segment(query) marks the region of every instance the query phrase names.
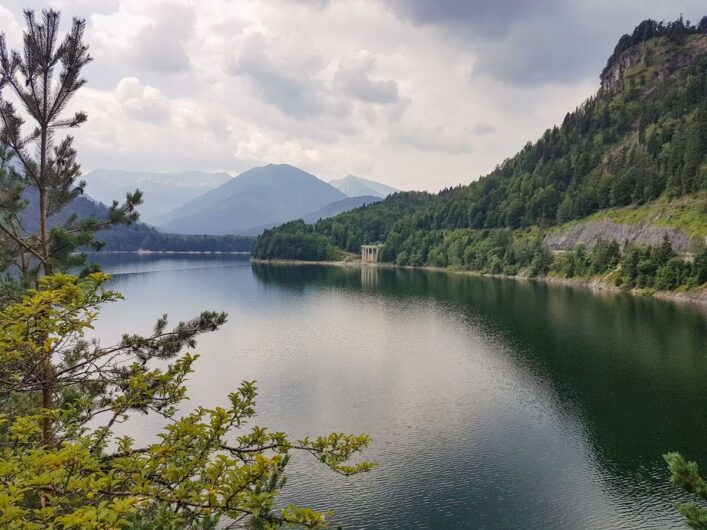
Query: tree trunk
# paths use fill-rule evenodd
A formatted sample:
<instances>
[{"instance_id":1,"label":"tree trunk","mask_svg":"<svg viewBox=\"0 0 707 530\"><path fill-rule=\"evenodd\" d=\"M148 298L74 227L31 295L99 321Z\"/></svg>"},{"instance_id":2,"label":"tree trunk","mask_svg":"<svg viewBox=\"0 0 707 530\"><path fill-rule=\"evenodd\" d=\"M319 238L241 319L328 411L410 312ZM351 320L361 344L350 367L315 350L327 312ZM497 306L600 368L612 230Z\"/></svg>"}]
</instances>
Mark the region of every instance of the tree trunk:
<instances>
[{"instance_id":1,"label":"tree trunk","mask_svg":"<svg viewBox=\"0 0 707 530\"><path fill-rule=\"evenodd\" d=\"M44 274L52 275L52 266L50 262L50 246L47 222L47 176L48 126L47 106L48 90L48 73L46 69L43 76L43 118L40 124L41 130L39 174L39 184L38 188L39 198L40 233ZM52 363L51 355L49 352L42 362L42 388L41 405L43 409L49 410L53 409L54 367ZM42 419L42 437L45 447L52 447L54 442L52 418L46 417Z\"/></svg>"},{"instance_id":2,"label":"tree trunk","mask_svg":"<svg viewBox=\"0 0 707 530\"><path fill-rule=\"evenodd\" d=\"M50 256L49 237L47 223L46 191L43 187L39 189L40 238L41 240L42 265L45 275L52 275L52 266L50 262ZM42 158L44 158L44 148L42 151ZM39 167L43 167L43 162Z\"/></svg>"},{"instance_id":3,"label":"tree trunk","mask_svg":"<svg viewBox=\"0 0 707 530\"><path fill-rule=\"evenodd\" d=\"M47 125L43 123L41 127L40 157L39 172L39 184L38 188L39 200L39 214L40 236L42 248L41 250L43 261L42 265L46 276L52 274L52 267L50 261L50 247L49 236L47 228L47 206L46 202L47 186L47 178L46 171L48 143L48 130ZM46 81L45 83L45 112L46 110Z\"/></svg>"},{"instance_id":4,"label":"tree trunk","mask_svg":"<svg viewBox=\"0 0 707 530\"><path fill-rule=\"evenodd\" d=\"M43 377L42 388L42 401L41 405L43 409L51 410L54 404L52 391L53 387L53 374L54 370L50 359L43 363L42 372ZM50 418L46 417L41 419L42 437L42 441L45 447L50 448L54 446L53 426Z\"/></svg>"}]
</instances>

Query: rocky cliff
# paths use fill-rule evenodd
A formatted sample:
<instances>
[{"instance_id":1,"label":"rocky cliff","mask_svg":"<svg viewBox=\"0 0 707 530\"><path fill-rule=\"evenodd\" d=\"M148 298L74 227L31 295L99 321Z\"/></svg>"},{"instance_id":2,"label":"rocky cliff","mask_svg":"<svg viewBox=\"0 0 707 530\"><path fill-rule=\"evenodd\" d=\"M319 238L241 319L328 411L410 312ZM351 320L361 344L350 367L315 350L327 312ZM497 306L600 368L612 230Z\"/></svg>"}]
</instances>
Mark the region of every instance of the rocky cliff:
<instances>
[{"instance_id":1,"label":"rocky cliff","mask_svg":"<svg viewBox=\"0 0 707 530\"><path fill-rule=\"evenodd\" d=\"M645 87L644 91L649 92L654 85L663 81L680 69L695 63L698 58L707 54L707 35L703 34L691 35L689 42L684 46L676 46L664 38L647 41L632 47L622 52L601 74L601 90L605 92L612 92L624 87L625 83L633 78L638 83Z\"/></svg>"},{"instance_id":2,"label":"rocky cliff","mask_svg":"<svg viewBox=\"0 0 707 530\"><path fill-rule=\"evenodd\" d=\"M689 251L691 246L691 237L678 229L657 226L645 221L631 224L621 224L603 220L580 223L572 226L566 230L552 233L545 237L545 244L553 251L571 250L580 244L591 247L599 240L609 241L616 240L622 248L627 243L633 244L658 245L667 236L676 252L685 253Z\"/></svg>"}]
</instances>

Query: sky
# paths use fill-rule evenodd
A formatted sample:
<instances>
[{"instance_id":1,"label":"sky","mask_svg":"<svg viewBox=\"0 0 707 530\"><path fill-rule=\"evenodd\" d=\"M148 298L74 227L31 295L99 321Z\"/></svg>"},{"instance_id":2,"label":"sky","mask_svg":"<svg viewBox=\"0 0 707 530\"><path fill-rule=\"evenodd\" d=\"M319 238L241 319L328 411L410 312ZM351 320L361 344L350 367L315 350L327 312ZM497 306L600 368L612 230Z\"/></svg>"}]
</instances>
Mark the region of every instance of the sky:
<instances>
[{"instance_id":1,"label":"sky","mask_svg":"<svg viewBox=\"0 0 707 530\"><path fill-rule=\"evenodd\" d=\"M681 15L694 22L707 13L703 0L77 0L0 0L0 26L12 47L20 46L23 28L22 8L61 10L65 28L73 16L87 19L86 38L94 61L85 68L86 84L75 97L69 110L87 111L89 121L73 133L84 173L96 168L167 172L190 170L239 172L268 163L289 163L327 180L353 174L404 189L435 190L476 180L540 135L599 89L599 74L620 36L647 18L672 20Z\"/></svg>"}]
</instances>

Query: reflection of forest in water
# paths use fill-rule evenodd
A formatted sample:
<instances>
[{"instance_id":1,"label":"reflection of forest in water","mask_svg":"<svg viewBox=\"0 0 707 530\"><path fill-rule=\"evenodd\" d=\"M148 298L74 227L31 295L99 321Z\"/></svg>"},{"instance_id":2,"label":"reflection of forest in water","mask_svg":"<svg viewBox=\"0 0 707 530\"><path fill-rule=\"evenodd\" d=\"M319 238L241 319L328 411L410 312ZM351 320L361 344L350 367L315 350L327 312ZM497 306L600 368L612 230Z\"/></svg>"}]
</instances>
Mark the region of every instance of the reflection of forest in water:
<instances>
[{"instance_id":1,"label":"reflection of forest in water","mask_svg":"<svg viewBox=\"0 0 707 530\"><path fill-rule=\"evenodd\" d=\"M621 458L636 463L643 461L643 455L659 455L676 447L695 458L707 460L703 442L707 435L707 319L698 311L669 302L623 294L617 295L539 282L498 279L446 273L372 267L296 266L253 264L255 277L266 285L277 285L288 289L331 288L377 293L395 297L424 297L448 305L518 346L517 354L552 382L554 387L575 403L588 418L587 424L604 453L616 451Z\"/></svg>"}]
</instances>

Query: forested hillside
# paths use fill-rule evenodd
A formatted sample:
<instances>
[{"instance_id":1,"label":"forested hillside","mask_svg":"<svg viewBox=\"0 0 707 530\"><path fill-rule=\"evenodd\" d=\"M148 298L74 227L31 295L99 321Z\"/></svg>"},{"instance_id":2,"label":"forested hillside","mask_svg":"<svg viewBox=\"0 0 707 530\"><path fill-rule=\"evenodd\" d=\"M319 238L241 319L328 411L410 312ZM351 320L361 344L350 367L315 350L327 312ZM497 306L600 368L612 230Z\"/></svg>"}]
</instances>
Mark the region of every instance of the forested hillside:
<instances>
[{"instance_id":1,"label":"forested hillside","mask_svg":"<svg viewBox=\"0 0 707 530\"><path fill-rule=\"evenodd\" d=\"M361 243L384 242L383 260L401 265L431 265L493 272L543 274L552 270L554 260L542 242L547 228L581 219L602 210L621 207L639 207L660 198L664 201L689 197L695 208L704 213L701 223L706 224L707 158L707 16L695 26L679 20L666 24L648 20L641 23L632 34L621 38L601 75L601 89L534 143L528 143L518 154L499 165L492 173L468 185L444 190L436 195L398 193L377 204L308 226L292 223L265 233L255 242L254 255L259 258L321 259L321 255L336 257L339 250L357 252ZM310 256L298 249L295 240L307 241L309 250L316 239L316 251ZM704 253L696 240L695 254ZM698 274L691 283L696 284L702 277Z\"/></svg>"}]
</instances>

